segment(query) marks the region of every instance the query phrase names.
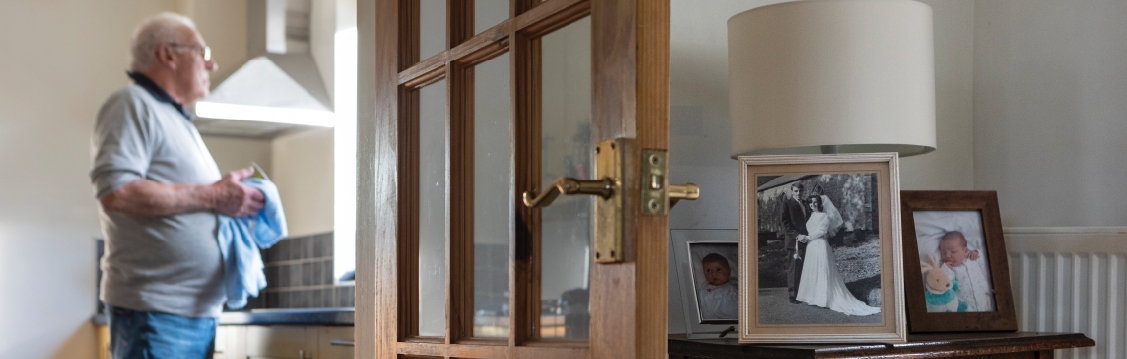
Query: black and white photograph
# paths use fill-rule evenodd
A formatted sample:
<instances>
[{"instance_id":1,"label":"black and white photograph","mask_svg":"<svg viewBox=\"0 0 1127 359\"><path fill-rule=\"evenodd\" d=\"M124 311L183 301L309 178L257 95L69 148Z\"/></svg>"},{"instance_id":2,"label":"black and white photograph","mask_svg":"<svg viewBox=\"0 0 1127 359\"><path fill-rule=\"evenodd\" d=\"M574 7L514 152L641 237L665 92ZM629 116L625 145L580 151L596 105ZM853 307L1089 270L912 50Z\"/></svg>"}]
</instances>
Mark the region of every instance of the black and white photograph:
<instances>
[{"instance_id":1,"label":"black and white photograph","mask_svg":"<svg viewBox=\"0 0 1127 359\"><path fill-rule=\"evenodd\" d=\"M687 242L688 250L691 260L688 264L691 272L695 296L696 305L699 315L698 321L702 324L736 324L738 320L739 297L738 270L738 242L721 243L713 242Z\"/></svg>"},{"instance_id":2,"label":"black and white photograph","mask_svg":"<svg viewBox=\"0 0 1127 359\"><path fill-rule=\"evenodd\" d=\"M739 252L741 273L739 343L904 343L907 339L907 320L904 303L904 257L900 214L892 209L900 207L897 153L863 153L741 156Z\"/></svg>"},{"instance_id":3,"label":"black and white photograph","mask_svg":"<svg viewBox=\"0 0 1127 359\"><path fill-rule=\"evenodd\" d=\"M991 275L981 213L977 211L914 211L913 215L923 283L923 290L928 312L991 312L996 310L993 281Z\"/></svg>"},{"instance_id":4,"label":"black and white photograph","mask_svg":"<svg viewBox=\"0 0 1127 359\"><path fill-rule=\"evenodd\" d=\"M876 173L855 173L851 174L826 174L756 177L758 214L758 259L759 323L764 324L812 324L881 323L881 276L879 218L873 211L879 208L878 183Z\"/></svg>"}]
</instances>

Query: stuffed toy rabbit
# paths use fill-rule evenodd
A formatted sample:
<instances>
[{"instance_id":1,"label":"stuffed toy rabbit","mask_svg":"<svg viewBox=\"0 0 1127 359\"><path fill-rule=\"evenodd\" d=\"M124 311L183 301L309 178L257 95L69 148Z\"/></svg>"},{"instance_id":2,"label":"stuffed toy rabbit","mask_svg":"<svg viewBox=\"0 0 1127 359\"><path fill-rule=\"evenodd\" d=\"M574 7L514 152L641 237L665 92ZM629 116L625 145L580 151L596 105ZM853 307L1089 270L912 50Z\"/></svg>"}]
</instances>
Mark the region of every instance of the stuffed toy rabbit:
<instances>
[{"instance_id":1,"label":"stuffed toy rabbit","mask_svg":"<svg viewBox=\"0 0 1127 359\"><path fill-rule=\"evenodd\" d=\"M925 301L929 312L965 312L968 306L967 303L957 300L955 293L958 291L959 287L958 281L950 279L942 268L939 259L932 255L928 255L925 259L921 261L921 269L924 275L925 283Z\"/></svg>"}]
</instances>

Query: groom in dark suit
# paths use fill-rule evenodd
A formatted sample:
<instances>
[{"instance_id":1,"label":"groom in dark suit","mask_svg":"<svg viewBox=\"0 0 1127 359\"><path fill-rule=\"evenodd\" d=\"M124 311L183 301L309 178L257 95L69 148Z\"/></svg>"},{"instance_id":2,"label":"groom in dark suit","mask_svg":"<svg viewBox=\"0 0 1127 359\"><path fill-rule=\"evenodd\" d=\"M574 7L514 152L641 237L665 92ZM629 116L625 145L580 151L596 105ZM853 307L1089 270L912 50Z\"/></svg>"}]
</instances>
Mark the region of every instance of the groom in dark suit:
<instances>
[{"instance_id":1,"label":"groom in dark suit","mask_svg":"<svg viewBox=\"0 0 1127 359\"><path fill-rule=\"evenodd\" d=\"M800 240L807 235L806 223L810 210L803 205L800 197L805 186L797 181L790 185L791 195L783 204L781 216L782 227L785 233L785 244L790 265L787 270L788 295L791 303L798 303L796 297L800 283L807 243Z\"/></svg>"}]
</instances>

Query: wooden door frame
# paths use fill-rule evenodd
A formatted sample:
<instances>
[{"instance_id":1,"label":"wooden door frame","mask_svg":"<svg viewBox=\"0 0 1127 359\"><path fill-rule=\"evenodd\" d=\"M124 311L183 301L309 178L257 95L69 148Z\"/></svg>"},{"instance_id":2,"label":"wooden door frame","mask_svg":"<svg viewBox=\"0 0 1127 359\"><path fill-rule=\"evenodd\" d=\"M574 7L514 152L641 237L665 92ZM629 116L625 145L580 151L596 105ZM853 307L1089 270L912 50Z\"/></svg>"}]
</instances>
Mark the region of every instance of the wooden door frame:
<instances>
[{"instance_id":1,"label":"wooden door frame","mask_svg":"<svg viewBox=\"0 0 1127 359\"><path fill-rule=\"evenodd\" d=\"M588 356L594 358L652 358L666 355L667 332L668 216L643 216L639 205L628 206L627 227L636 228L626 236L627 261L617 264L591 266L591 333L588 347L569 351L538 350L536 345L521 345L519 337L507 347L455 343L435 344L403 342L412 325L399 320L399 308L405 304L396 294L418 290L397 280L403 263L412 263L412 251L401 245L408 226L398 214L407 204L401 193L406 183L413 183L404 153L416 129L400 125L400 112L418 99L402 89L405 77L420 81L446 64L421 63L405 68L401 64L414 64L409 54L400 53L399 41L401 0L358 0L359 59L358 80L358 146L356 325L357 359L394 358L407 346L413 353L450 357ZM669 97L669 0L551 0L539 6L570 6L576 3L588 3L592 27L592 81L593 141L619 138L636 138L639 149L667 150ZM520 24L511 20L511 28L484 32L447 51L489 52L475 43L475 39L511 35ZM518 15L535 8L533 0L512 0L511 12ZM513 96L526 96L528 87L512 86ZM449 38L470 36L455 30ZM638 184L641 178L626 178ZM520 53L514 50L513 63Z\"/></svg>"}]
</instances>

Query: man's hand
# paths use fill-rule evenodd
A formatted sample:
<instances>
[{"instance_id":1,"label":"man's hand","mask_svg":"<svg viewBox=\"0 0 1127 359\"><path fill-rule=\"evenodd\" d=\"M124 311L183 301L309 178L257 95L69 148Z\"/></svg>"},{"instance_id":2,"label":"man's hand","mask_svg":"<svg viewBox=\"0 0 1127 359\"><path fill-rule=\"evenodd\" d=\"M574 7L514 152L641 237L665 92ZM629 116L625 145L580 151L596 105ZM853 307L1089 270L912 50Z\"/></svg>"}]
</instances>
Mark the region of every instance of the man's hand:
<instances>
[{"instance_id":1,"label":"man's hand","mask_svg":"<svg viewBox=\"0 0 1127 359\"><path fill-rule=\"evenodd\" d=\"M255 214L264 206L264 195L259 190L241 183L242 180L248 178L254 174L254 167L249 167L227 173L222 179L208 186L214 191L213 202L211 206L215 211L230 217L243 217Z\"/></svg>"},{"instance_id":2,"label":"man's hand","mask_svg":"<svg viewBox=\"0 0 1127 359\"><path fill-rule=\"evenodd\" d=\"M809 241L809 240L808 236L799 234L796 239L800 242L805 243Z\"/></svg>"}]
</instances>

